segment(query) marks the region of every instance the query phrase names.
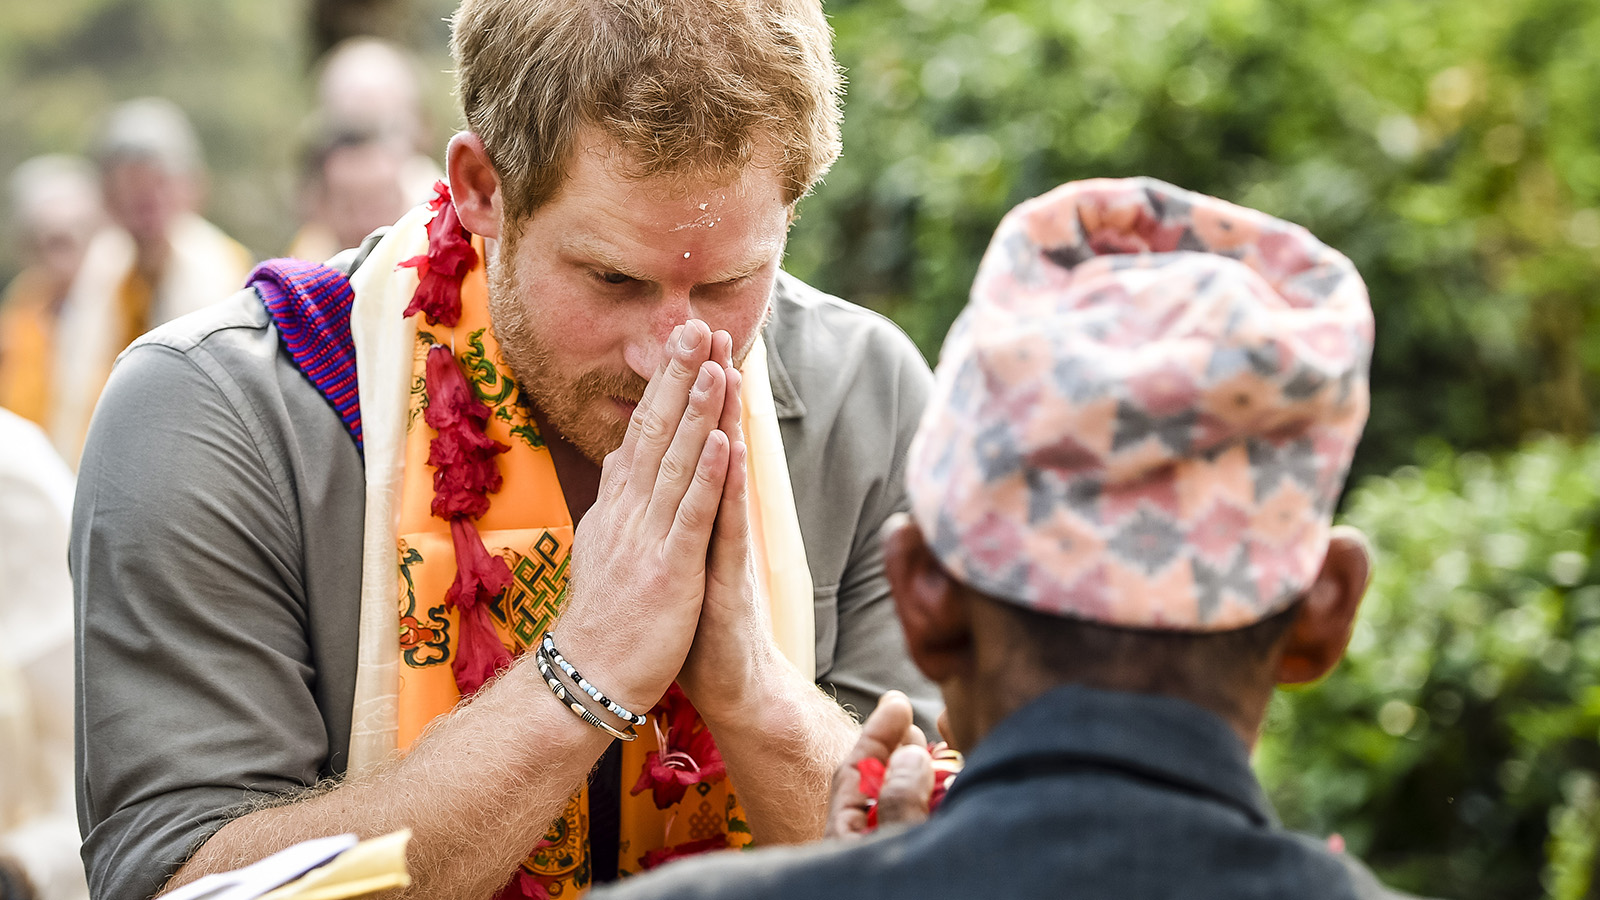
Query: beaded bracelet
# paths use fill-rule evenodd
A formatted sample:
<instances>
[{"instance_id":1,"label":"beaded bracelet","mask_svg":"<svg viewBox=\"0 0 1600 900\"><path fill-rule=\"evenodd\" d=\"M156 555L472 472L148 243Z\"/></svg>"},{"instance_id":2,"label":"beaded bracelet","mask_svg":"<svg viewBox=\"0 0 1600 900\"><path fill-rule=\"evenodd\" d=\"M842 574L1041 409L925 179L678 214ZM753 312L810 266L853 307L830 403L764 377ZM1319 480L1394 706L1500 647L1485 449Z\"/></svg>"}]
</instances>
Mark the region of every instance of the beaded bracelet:
<instances>
[{"instance_id":1,"label":"beaded bracelet","mask_svg":"<svg viewBox=\"0 0 1600 900\"><path fill-rule=\"evenodd\" d=\"M575 668L557 650L554 644L552 632L546 631L543 636L541 646L543 653L566 673L565 674L584 692L618 718L637 726L644 725L647 720L646 716L632 713L607 697L597 688L585 680Z\"/></svg>"},{"instance_id":2,"label":"beaded bracelet","mask_svg":"<svg viewBox=\"0 0 1600 900\"><path fill-rule=\"evenodd\" d=\"M560 682L541 648L534 653L535 661L542 676L556 697L589 724L607 733L618 740L629 742L636 740L638 736L631 725L625 732L617 729L595 715L572 696Z\"/></svg>"}]
</instances>

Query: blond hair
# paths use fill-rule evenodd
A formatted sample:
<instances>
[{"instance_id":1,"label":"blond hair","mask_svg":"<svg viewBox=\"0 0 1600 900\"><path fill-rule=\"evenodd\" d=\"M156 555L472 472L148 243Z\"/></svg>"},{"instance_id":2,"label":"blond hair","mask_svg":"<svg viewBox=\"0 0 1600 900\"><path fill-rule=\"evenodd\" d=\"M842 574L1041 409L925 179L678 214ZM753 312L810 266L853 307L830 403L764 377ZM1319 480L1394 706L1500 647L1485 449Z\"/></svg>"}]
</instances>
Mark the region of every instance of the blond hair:
<instances>
[{"instance_id":1,"label":"blond hair","mask_svg":"<svg viewBox=\"0 0 1600 900\"><path fill-rule=\"evenodd\" d=\"M839 104L843 81L831 53L831 32L817 0L464 0L453 21L452 51L457 68L458 92L468 127L480 137L501 178L502 211L508 222L518 222L556 195L581 130L590 126L622 148L632 176L731 174L759 157L777 167L787 202L798 200L821 178L839 154Z\"/></svg>"}]
</instances>

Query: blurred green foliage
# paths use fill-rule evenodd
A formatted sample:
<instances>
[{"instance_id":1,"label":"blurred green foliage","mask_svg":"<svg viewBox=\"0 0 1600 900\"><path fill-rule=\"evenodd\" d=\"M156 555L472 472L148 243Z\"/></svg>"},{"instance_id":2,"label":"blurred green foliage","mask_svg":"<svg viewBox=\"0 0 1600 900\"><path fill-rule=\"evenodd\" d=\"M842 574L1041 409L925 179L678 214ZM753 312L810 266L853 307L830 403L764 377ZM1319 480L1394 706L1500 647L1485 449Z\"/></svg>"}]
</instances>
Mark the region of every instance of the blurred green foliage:
<instances>
[{"instance_id":1,"label":"blurred green foliage","mask_svg":"<svg viewBox=\"0 0 1600 900\"><path fill-rule=\"evenodd\" d=\"M1546 897L1571 900L1600 895L1594 879L1596 842L1600 840L1600 504L1600 441L1577 447L1548 438L1497 461L1476 453L1457 455L1437 445L1424 466L1369 480L1347 497L1347 520L1372 537L1378 561L1345 662L1319 686L1276 695L1256 762L1287 825L1318 834L1341 833L1351 849L1396 887L1463 900Z\"/></svg>"},{"instance_id":2,"label":"blurred green foliage","mask_svg":"<svg viewBox=\"0 0 1600 900\"><path fill-rule=\"evenodd\" d=\"M1600 5L1584 0L1462 4L1440 0L1132 0L827 0L849 82L843 159L801 211L787 265L819 286L890 313L932 357L957 310L994 224L1014 203L1077 177L1147 174L1292 218L1351 256L1369 281L1378 318L1372 422L1356 463L1357 474L1381 473L1415 458L1417 440L1436 435L1461 448L1507 448L1532 431L1587 434L1600 359L1591 288L1600 281L1600 119L1592 110L1593 85L1600 84ZM0 41L0 169L38 152L81 150L110 103L149 92L168 95L192 112L213 163L211 216L264 256L281 250L292 231L295 131L307 110L311 1L59 0L9 4ZM449 98L444 28L454 0L408 0L439 135L456 119ZM15 270L0 253L0 276Z\"/></svg>"},{"instance_id":3,"label":"blurred green foliage","mask_svg":"<svg viewBox=\"0 0 1600 900\"><path fill-rule=\"evenodd\" d=\"M1006 0L829 0L839 58L849 74L844 157L802 210L787 265L819 286L891 313L931 356L961 304L988 236L1005 210L1062 182L1082 177L1146 174L1291 218L1349 255L1368 280L1378 318L1373 416L1356 465L1357 474L1381 473L1415 458L1416 441L1434 434L1461 448L1509 447L1531 430L1587 434L1600 354L1592 295L1600 277L1600 123L1593 102L1600 75L1600 5L1588 0L1539 0L1470 4L1432 0L1133 0L1129 2Z\"/></svg>"}]
</instances>

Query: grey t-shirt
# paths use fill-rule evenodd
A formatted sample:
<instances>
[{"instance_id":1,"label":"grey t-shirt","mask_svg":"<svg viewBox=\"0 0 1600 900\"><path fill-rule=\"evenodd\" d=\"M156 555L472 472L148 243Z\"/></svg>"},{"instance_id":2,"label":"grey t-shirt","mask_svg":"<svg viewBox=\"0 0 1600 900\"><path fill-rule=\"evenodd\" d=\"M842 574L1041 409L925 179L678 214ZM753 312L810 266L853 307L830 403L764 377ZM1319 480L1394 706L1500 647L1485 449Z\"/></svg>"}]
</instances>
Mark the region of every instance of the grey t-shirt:
<instances>
[{"instance_id":1,"label":"grey t-shirt","mask_svg":"<svg viewBox=\"0 0 1600 900\"><path fill-rule=\"evenodd\" d=\"M96 411L81 464L70 551L78 619L78 806L91 892L99 898L145 898L157 891L204 839L251 804L339 776L345 769L355 675L364 489L362 461L337 414L293 365L255 292L245 291L146 335L121 356ZM766 336L772 385L814 588L817 681L847 707L865 714L884 690L898 687L912 695L925 728L938 710L937 693L910 664L883 576L878 533L887 517L906 506L901 466L931 386L931 374L911 342L887 320L781 275Z\"/></svg>"}]
</instances>

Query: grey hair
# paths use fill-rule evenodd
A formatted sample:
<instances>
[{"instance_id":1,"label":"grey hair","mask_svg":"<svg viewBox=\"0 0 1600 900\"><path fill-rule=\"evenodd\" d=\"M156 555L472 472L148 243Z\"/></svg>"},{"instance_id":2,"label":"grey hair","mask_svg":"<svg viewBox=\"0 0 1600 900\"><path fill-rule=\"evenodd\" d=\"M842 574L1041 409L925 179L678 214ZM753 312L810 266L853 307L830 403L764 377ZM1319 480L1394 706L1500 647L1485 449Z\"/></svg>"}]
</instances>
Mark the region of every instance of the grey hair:
<instances>
[{"instance_id":1,"label":"grey hair","mask_svg":"<svg viewBox=\"0 0 1600 900\"><path fill-rule=\"evenodd\" d=\"M102 173L119 163L135 161L154 163L172 174L197 174L203 167L203 158L199 140L187 115L172 101L158 97L146 97L125 102L115 107L107 117L95 142L93 155Z\"/></svg>"}]
</instances>

